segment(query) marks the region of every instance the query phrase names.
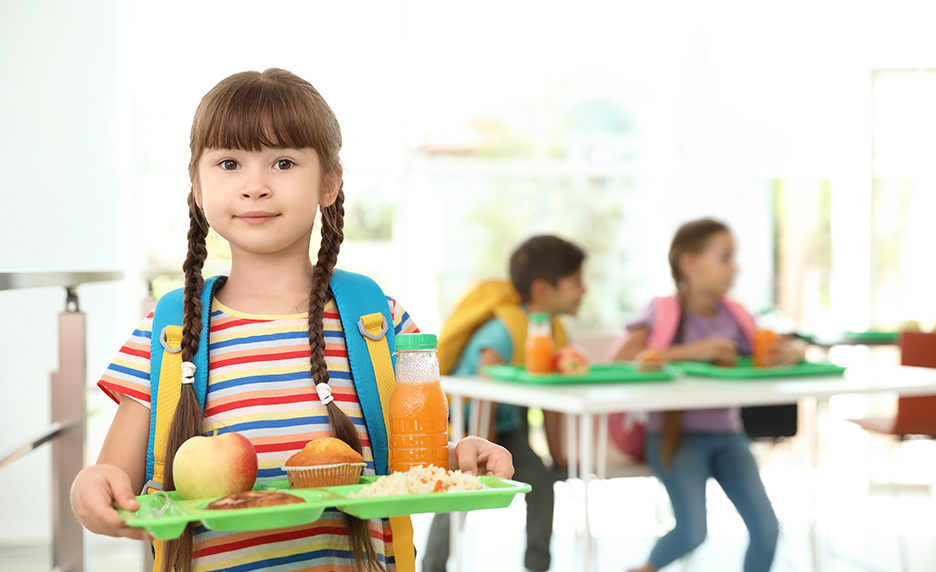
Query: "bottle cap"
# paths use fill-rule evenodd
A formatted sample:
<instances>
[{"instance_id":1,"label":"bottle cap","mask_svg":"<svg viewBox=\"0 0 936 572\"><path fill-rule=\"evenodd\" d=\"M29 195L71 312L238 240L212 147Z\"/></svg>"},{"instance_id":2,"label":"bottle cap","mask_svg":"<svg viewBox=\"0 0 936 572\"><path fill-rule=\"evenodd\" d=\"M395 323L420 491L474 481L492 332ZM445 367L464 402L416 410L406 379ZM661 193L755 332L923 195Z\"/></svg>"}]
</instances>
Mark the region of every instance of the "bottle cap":
<instances>
[{"instance_id":1,"label":"bottle cap","mask_svg":"<svg viewBox=\"0 0 936 572\"><path fill-rule=\"evenodd\" d=\"M400 334L395 337L396 351L437 349L437 336L434 334L423 334Z\"/></svg>"},{"instance_id":2,"label":"bottle cap","mask_svg":"<svg viewBox=\"0 0 936 572\"><path fill-rule=\"evenodd\" d=\"M551 321L549 313L531 313L529 316L529 321L533 323L547 323Z\"/></svg>"}]
</instances>

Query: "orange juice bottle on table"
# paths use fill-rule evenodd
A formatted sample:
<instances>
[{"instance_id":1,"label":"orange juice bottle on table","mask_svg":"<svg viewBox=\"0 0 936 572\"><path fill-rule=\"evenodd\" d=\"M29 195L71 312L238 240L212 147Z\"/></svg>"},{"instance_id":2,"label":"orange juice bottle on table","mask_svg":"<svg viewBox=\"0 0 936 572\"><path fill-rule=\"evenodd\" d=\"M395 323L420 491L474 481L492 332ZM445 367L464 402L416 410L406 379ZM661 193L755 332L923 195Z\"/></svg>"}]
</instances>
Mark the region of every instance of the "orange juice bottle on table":
<instances>
[{"instance_id":1,"label":"orange juice bottle on table","mask_svg":"<svg viewBox=\"0 0 936 572\"><path fill-rule=\"evenodd\" d=\"M543 313L531 313L528 319L528 329L525 347L525 361L527 373L553 373L553 358L555 351L555 344L552 336L550 315Z\"/></svg>"},{"instance_id":2,"label":"orange juice bottle on table","mask_svg":"<svg viewBox=\"0 0 936 572\"><path fill-rule=\"evenodd\" d=\"M776 354L779 337L777 333L772 330L763 328L758 328L755 332L754 336L753 359L753 363L755 367L769 367L773 364Z\"/></svg>"},{"instance_id":3,"label":"orange juice bottle on table","mask_svg":"<svg viewBox=\"0 0 936 572\"><path fill-rule=\"evenodd\" d=\"M390 398L389 409L390 430L389 441L390 472L406 471L418 465L433 465L447 470L449 457L447 428L448 418L448 403L440 383L440 366L436 355L438 338L432 334L399 334L395 339L397 358L395 369L396 384Z\"/></svg>"}]
</instances>

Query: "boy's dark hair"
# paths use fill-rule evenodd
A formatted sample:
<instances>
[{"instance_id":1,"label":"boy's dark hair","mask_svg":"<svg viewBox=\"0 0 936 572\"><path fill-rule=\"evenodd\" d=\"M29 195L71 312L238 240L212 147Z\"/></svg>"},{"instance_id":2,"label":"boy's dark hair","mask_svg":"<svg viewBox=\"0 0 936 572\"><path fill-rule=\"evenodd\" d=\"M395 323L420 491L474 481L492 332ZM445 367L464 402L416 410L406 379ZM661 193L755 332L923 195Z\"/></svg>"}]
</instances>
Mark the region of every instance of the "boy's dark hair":
<instances>
[{"instance_id":1,"label":"boy's dark hair","mask_svg":"<svg viewBox=\"0 0 936 572\"><path fill-rule=\"evenodd\" d=\"M574 273L580 269L585 258L585 253L578 246L555 236L543 235L532 237L519 246L510 257L510 273L511 281L524 302L529 302L531 298L531 286L534 280L540 277L555 287L559 280Z\"/></svg>"}]
</instances>

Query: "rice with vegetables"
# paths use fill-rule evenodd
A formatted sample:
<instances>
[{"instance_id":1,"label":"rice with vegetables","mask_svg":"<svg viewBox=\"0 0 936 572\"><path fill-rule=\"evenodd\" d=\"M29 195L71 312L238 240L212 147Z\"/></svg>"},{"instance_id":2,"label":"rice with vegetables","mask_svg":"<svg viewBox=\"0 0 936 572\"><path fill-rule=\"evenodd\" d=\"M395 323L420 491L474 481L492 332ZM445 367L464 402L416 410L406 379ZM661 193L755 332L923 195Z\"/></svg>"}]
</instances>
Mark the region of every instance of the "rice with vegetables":
<instances>
[{"instance_id":1,"label":"rice with vegetables","mask_svg":"<svg viewBox=\"0 0 936 572\"><path fill-rule=\"evenodd\" d=\"M478 477L462 473L460 470L450 471L434 466L425 467L420 465L405 472L399 472L379 477L373 484L363 487L359 492L349 494L349 498L357 498L428 493L478 490L487 488Z\"/></svg>"}]
</instances>

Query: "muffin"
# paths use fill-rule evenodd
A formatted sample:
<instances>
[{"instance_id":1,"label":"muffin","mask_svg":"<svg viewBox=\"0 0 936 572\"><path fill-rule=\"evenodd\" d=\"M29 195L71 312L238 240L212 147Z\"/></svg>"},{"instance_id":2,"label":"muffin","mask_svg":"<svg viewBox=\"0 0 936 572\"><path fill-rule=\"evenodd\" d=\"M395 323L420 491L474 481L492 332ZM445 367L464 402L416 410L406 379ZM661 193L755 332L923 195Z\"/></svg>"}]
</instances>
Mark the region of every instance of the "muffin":
<instances>
[{"instance_id":1,"label":"muffin","mask_svg":"<svg viewBox=\"0 0 936 572\"><path fill-rule=\"evenodd\" d=\"M335 438L314 439L307 443L302 450L289 457L283 467L286 471L291 489L350 485L357 484L365 464L363 456L352 449L347 443Z\"/></svg>"}]
</instances>

